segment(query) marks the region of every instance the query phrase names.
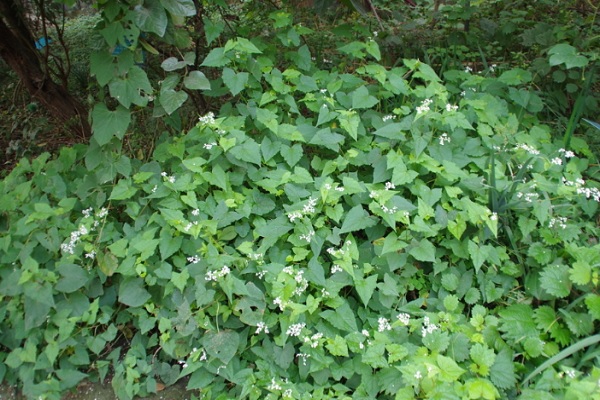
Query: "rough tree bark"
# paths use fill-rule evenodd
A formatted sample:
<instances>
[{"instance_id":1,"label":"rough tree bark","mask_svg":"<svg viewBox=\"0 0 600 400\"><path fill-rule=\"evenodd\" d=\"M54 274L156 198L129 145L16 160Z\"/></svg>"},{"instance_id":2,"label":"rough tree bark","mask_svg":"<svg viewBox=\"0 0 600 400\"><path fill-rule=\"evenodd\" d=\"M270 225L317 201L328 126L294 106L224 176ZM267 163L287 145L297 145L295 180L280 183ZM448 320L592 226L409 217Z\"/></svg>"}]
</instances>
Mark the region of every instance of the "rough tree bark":
<instances>
[{"instance_id":1,"label":"rough tree bark","mask_svg":"<svg viewBox=\"0 0 600 400\"><path fill-rule=\"evenodd\" d=\"M91 130L87 118L87 110L65 87L53 81L42 64L40 55L35 47L35 39L28 26L24 11L17 0L0 0L0 56L11 68L18 75L24 86L33 98L37 100L57 119L73 129L80 135L89 138Z\"/></svg>"}]
</instances>

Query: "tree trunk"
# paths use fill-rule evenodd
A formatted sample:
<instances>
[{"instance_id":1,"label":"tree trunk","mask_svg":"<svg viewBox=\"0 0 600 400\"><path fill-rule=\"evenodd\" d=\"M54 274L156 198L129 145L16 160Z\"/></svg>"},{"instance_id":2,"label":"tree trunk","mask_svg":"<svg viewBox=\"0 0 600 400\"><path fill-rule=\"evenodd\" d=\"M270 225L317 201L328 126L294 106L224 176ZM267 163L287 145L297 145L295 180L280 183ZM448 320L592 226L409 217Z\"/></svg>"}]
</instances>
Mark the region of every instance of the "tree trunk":
<instances>
[{"instance_id":1,"label":"tree trunk","mask_svg":"<svg viewBox=\"0 0 600 400\"><path fill-rule=\"evenodd\" d=\"M21 80L24 86L33 98L39 101L57 119L84 137L89 137L91 130L87 118L87 112L84 106L68 92L67 88L54 82L43 67L35 46L35 40L27 25L23 9L19 8L17 1L11 0L0 0L0 51L0 56L15 72Z\"/></svg>"}]
</instances>

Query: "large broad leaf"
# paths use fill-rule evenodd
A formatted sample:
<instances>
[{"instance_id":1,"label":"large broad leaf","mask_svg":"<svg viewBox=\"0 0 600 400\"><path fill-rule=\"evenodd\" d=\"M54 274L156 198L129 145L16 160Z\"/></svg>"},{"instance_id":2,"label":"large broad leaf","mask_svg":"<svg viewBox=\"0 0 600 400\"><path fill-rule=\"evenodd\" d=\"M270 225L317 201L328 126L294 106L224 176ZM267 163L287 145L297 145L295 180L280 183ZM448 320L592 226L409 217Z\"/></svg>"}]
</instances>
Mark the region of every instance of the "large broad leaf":
<instances>
[{"instance_id":1,"label":"large broad leaf","mask_svg":"<svg viewBox=\"0 0 600 400\"><path fill-rule=\"evenodd\" d=\"M171 89L166 90L161 90L159 101L161 105L164 109L167 114L171 114L181 107L188 97L187 93L182 91L178 91Z\"/></svg>"},{"instance_id":2,"label":"large broad leaf","mask_svg":"<svg viewBox=\"0 0 600 400\"><path fill-rule=\"evenodd\" d=\"M61 264L56 269L61 274L61 278L55 286L55 289L61 292L69 293L73 292L77 290L86 284L89 278L88 272L78 265L74 264Z\"/></svg>"},{"instance_id":3,"label":"large broad leaf","mask_svg":"<svg viewBox=\"0 0 600 400\"><path fill-rule=\"evenodd\" d=\"M143 31L152 32L161 37L165 34L168 23L168 19L165 10L157 0L144 0L143 5L139 4L134 8L135 22L138 27Z\"/></svg>"},{"instance_id":4,"label":"large broad leaf","mask_svg":"<svg viewBox=\"0 0 600 400\"><path fill-rule=\"evenodd\" d=\"M195 16L196 12L195 6L193 0L160 0L160 2L168 12L175 16L183 16L181 17L190 16Z\"/></svg>"},{"instance_id":5,"label":"large broad leaf","mask_svg":"<svg viewBox=\"0 0 600 400\"><path fill-rule=\"evenodd\" d=\"M435 247L431 242L426 239L422 239L412 247L409 249L409 254L419 261L428 262L435 262Z\"/></svg>"},{"instance_id":6,"label":"large broad leaf","mask_svg":"<svg viewBox=\"0 0 600 400\"><path fill-rule=\"evenodd\" d=\"M111 96L117 99L124 107L129 108L132 103L141 106L146 106L148 102L148 97L144 94L153 92L153 89L148 79L146 72L137 66L132 66L122 78L116 79L109 83L109 88Z\"/></svg>"},{"instance_id":7,"label":"large broad leaf","mask_svg":"<svg viewBox=\"0 0 600 400\"><path fill-rule=\"evenodd\" d=\"M365 108L370 108L376 105L379 101L375 97L370 95L367 88L365 86L361 86L352 93L352 108L357 109Z\"/></svg>"},{"instance_id":8,"label":"large broad leaf","mask_svg":"<svg viewBox=\"0 0 600 400\"><path fill-rule=\"evenodd\" d=\"M122 303L130 307L139 307L143 305L151 296L148 291L144 287L144 281L140 278L135 277L133 278L125 278L119 287L118 300Z\"/></svg>"},{"instance_id":9,"label":"large broad leaf","mask_svg":"<svg viewBox=\"0 0 600 400\"><path fill-rule=\"evenodd\" d=\"M565 43L554 45L549 51L550 56L549 60L549 64L552 66L563 64L565 64L566 68L569 69L577 67L583 67L587 65L589 61L586 57L579 54L576 48L570 45Z\"/></svg>"},{"instance_id":10,"label":"large broad leaf","mask_svg":"<svg viewBox=\"0 0 600 400\"><path fill-rule=\"evenodd\" d=\"M191 71L184 79L184 86L189 89L196 90L210 90L211 86L210 82L203 72L197 71Z\"/></svg>"},{"instance_id":11,"label":"large broad leaf","mask_svg":"<svg viewBox=\"0 0 600 400\"><path fill-rule=\"evenodd\" d=\"M228 87L230 91L234 96L240 93L244 89L247 82L249 78L249 72L243 72L235 73L232 69L228 68L224 68L223 72L222 77L224 84Z\"/></svg>"},{"instance_id":12,"label":"large broad leaf","mask_svg":"<svg viewBox=\"0 0 600 400\"><path fill-rule=\"evenodd\" d=\"M224 365L228 364L235 354L239 345L239 335L235 331L223 330L219 332L208 332L204 334L203 340L204 348L208 354L219 359Z\"/></svg>"},{"instance_id":13,"label":"large broad leaf","mask_svg":"<svg viewBox=\"0 0 600 400\"><path fill-rule=\"evenodd\" d=\"M376 218L371 216L363 209L361 205L357 205L348 212L340 230L340 233L346 233L364 229L375 225L377 222Z\"/></svg>"},{"instance_id":14,"label":"large broad leaf","mask_svg":"<svg viewBox=\"0 0 600 400\"><path fill-rule=\"evenodd\" d=\"M131 121L131 114L126 108L119 106L113 111L108 110L105 104L99 103L94 108L92 112L92 129L94 133L94 137L100 146L104 145L110 141L113 136L122 139Z\"/></svg>"}]
</instances>

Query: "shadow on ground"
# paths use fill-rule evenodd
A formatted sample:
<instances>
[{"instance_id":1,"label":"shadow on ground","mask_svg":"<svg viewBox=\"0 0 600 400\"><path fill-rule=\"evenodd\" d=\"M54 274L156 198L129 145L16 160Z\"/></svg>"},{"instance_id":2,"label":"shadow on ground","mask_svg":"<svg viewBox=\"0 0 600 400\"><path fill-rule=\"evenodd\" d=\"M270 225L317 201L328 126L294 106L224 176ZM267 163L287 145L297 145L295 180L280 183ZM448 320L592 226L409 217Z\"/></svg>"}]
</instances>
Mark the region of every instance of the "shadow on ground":
<instances>
[{"instance_id":1,"label":"shadow on ground","mask_svg":"<svg viewBox=\"0 0 600 400\"><path fill-rule=\"evenodd\" d=\"M87 382L79 385L76 391L66 394L62 400L118 400L110 384L104 384ZM137 397L136 400L182 400L193 399L192 394L198 396L198 391L190 392L185 389L186 382L182 382L168 387L161 391L148 397ZM24 400L24 396L19 396L13 388L2 385L0 388L0 400Z\"/></svg>"}]
</instances>

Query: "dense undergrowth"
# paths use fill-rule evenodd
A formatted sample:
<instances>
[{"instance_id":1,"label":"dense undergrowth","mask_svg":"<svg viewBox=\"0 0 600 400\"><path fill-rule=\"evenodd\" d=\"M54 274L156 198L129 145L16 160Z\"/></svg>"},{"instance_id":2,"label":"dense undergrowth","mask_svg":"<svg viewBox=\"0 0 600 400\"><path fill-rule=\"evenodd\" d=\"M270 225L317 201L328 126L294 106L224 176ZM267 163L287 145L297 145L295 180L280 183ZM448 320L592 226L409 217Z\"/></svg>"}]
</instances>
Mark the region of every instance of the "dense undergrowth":
<instances>
[{"instance_id":1,"label":"dense undergrowth","mask_svg":"<svg viewBox=\"0 0 600 400\"><path fill-rule=\"evenodd\" d=\"M190 73L185 54L162 64L165 74L158 102L179 134L164 134L143 158L122 149L126 125L113 110L94 109L112 118L96 125L92 143L63 148L58 155L22 160L0 184L0 379L19 386L27 398L56 398L85 379L110 379L119 399L150 393L186 377L188 388L200 390L202 399L463 398L577 399L600 396L597 327L600 318L598 216L600 188L596 155L576 132L595 129L572 122L574 113L586 116L597 107L593 78L598 54L560 36L539 54L549 72L510 62L488 63L481 52L477 62L445 63L435 69L417 59L400 57L388 65L384 45L391 37L355 26L335 46L314 50L324 33L294 22L293 14L278 10L264 15L270 31L261 37L223 36L225 23L206 27L213 46L202 60L203 75ZM188 110L178 90L180 81L200 89L215 108L184 128ZM579 89L562 98L537 89L546 78L555 86L576 82ZM124 102L141 101L135 92ZM184 70L183 80L170 73Z\"/></svg>"}]
</instances>

